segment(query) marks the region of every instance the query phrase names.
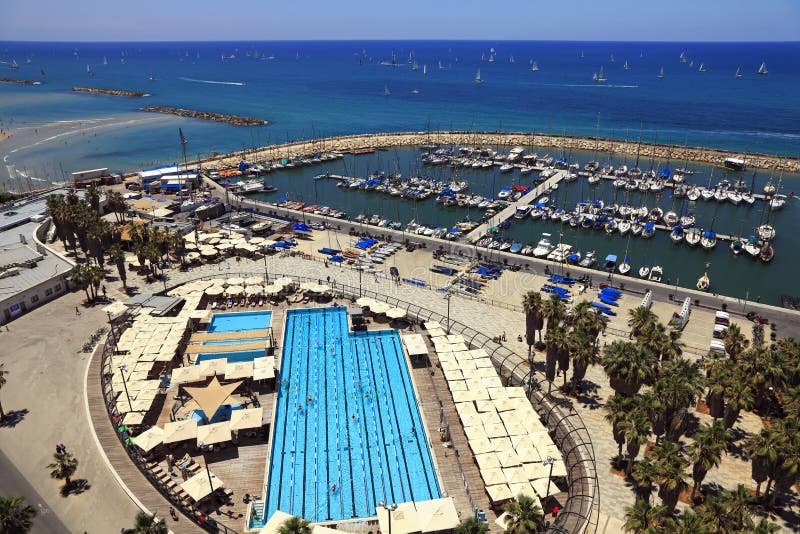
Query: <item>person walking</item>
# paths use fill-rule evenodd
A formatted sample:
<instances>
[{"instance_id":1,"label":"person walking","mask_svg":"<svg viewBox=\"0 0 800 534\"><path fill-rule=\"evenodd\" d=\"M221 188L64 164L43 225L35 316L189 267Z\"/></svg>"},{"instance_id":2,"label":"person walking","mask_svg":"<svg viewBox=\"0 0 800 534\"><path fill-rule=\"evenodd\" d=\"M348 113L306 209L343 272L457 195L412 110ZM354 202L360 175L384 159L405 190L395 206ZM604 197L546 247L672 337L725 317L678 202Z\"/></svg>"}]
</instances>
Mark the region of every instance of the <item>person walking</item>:
<instances>
[{"instance_id":1,"label":"person walking","mask_svg":"<svg viewBox=\"0 0 800 534\"><path fill-rule=\"evenodd\" d=\"M77 305L75 308L75 310L76 316L80 316L81 314L80 310L79 309Z\"/></svg>"}]
</instances>

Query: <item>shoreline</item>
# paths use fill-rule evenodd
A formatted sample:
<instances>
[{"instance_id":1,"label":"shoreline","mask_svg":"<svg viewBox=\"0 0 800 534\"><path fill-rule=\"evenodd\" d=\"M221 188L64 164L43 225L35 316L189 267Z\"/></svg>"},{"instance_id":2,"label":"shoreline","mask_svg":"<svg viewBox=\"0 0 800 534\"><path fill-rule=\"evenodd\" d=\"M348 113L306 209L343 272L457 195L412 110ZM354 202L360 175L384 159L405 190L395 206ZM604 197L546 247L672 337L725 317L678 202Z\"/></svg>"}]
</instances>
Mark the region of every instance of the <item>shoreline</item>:
<instances>
[{"instance_id":1,"label":"shoreline","mask_svg":"<svg viewBox=\"0 0 800 534\"><path fill-rule=\"evenodd\" d=\"M357 134L298 141L243 150L198 160L202 163L211 163L222 166L236 166L241 159L267 160L306 155L318 152L333 151L347 152L369 148L388 148L437 143L442 145L495 146L531 146L555 149L575 149L593 151L595 147L595 139L591 137L550 135L537 133L500 132L438 131L434 132L409 132ZM726 157L742 157L744 153L714 148L681 146L649 143L639 143L599 137L597 141L598 152L635 156L638 148L641 160L656 159L669 160L678 165L683 161L695 162L722 166ZM748 168L753 168L800 173L800 157L753 153L745 155Z\"/></svg>"}]
</instances>

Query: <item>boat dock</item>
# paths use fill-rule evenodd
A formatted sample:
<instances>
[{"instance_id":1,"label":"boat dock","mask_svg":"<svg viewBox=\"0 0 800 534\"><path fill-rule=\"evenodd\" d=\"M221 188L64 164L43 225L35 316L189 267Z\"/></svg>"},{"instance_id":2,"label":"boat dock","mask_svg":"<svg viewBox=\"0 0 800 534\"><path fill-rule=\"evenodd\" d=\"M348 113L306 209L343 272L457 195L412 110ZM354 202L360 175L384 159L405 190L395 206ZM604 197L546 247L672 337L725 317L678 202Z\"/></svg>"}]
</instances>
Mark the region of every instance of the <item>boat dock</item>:
<instances>
[{"instance_id":1,"label":"boat dock","mask_svg":"<svg viewBox=\"0 0 800 534\"><path fill-rule=\"evenodd\" d=\"M517 207L527 205L532 203L539 197L549 192L554 185L556 185L567 175L568 171L564 170L559 170L552 176L532 189L517 201L510 203L507 207L487 221L481 224L468 233L466 237L469 242L474 243L486 234L491 227L499 224L507 220L513 216L516 211Z\"/></svg>"}]
</instances>

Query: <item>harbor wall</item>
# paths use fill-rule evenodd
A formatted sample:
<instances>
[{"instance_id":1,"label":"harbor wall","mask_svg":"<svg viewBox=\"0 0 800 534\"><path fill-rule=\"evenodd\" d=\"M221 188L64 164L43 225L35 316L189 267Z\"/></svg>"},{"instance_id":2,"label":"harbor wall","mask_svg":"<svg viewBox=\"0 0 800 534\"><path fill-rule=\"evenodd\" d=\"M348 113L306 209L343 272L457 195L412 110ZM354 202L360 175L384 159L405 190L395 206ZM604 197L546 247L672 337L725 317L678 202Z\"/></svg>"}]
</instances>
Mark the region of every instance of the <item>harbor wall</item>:
<instances>
[{"instance_id":1,"label":"harbor wall","mask_svg":"<svg viewBox=\"0 0 800 534\"><path fill-rule=\"evenodd\" d=\"M387 148L435 143L445 146L471 146L500 147L527 146L542 147L557 157L563 149L568 151L574 149L593 151L597 141L597 150L604 153L612 153L616 156L635 157L638 149L640 156L640 167L649 160L670 161L673 167L681 165L684 160L722 166L727 157L746 158L747 168L753 168L800 173L800 158L787 156L753 153L748 154L720 149L636 142L613 139L554 135L535 133L504 132L443 131L425 132L373 133L320 138L314 140L298 141L245 150L206 159L200 162L226 167L235 166L242 159L266 160L306 155L318 152L337 150L344 152L353 150L375 148Z\"/></svg>"}]
</instances>

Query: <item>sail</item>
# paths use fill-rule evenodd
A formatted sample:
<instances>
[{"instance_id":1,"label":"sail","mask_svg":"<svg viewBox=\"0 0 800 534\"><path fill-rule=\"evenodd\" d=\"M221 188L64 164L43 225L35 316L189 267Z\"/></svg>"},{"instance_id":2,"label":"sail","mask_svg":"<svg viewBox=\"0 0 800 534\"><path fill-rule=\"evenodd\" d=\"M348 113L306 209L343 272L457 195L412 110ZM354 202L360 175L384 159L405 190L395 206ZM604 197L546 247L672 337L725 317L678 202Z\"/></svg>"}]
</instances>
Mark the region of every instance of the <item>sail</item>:
<instances>
[{"instance_id":1,"label":"sail","mask_svg":"<svg viewBox=\"0 0 800 534\"><path fill-rule=\"evenodd\" d=\"M762 62L762 63L758 70L758 74L762 75L766 75L768 73L765 62Z\"/></svg>"}]
</instances>

